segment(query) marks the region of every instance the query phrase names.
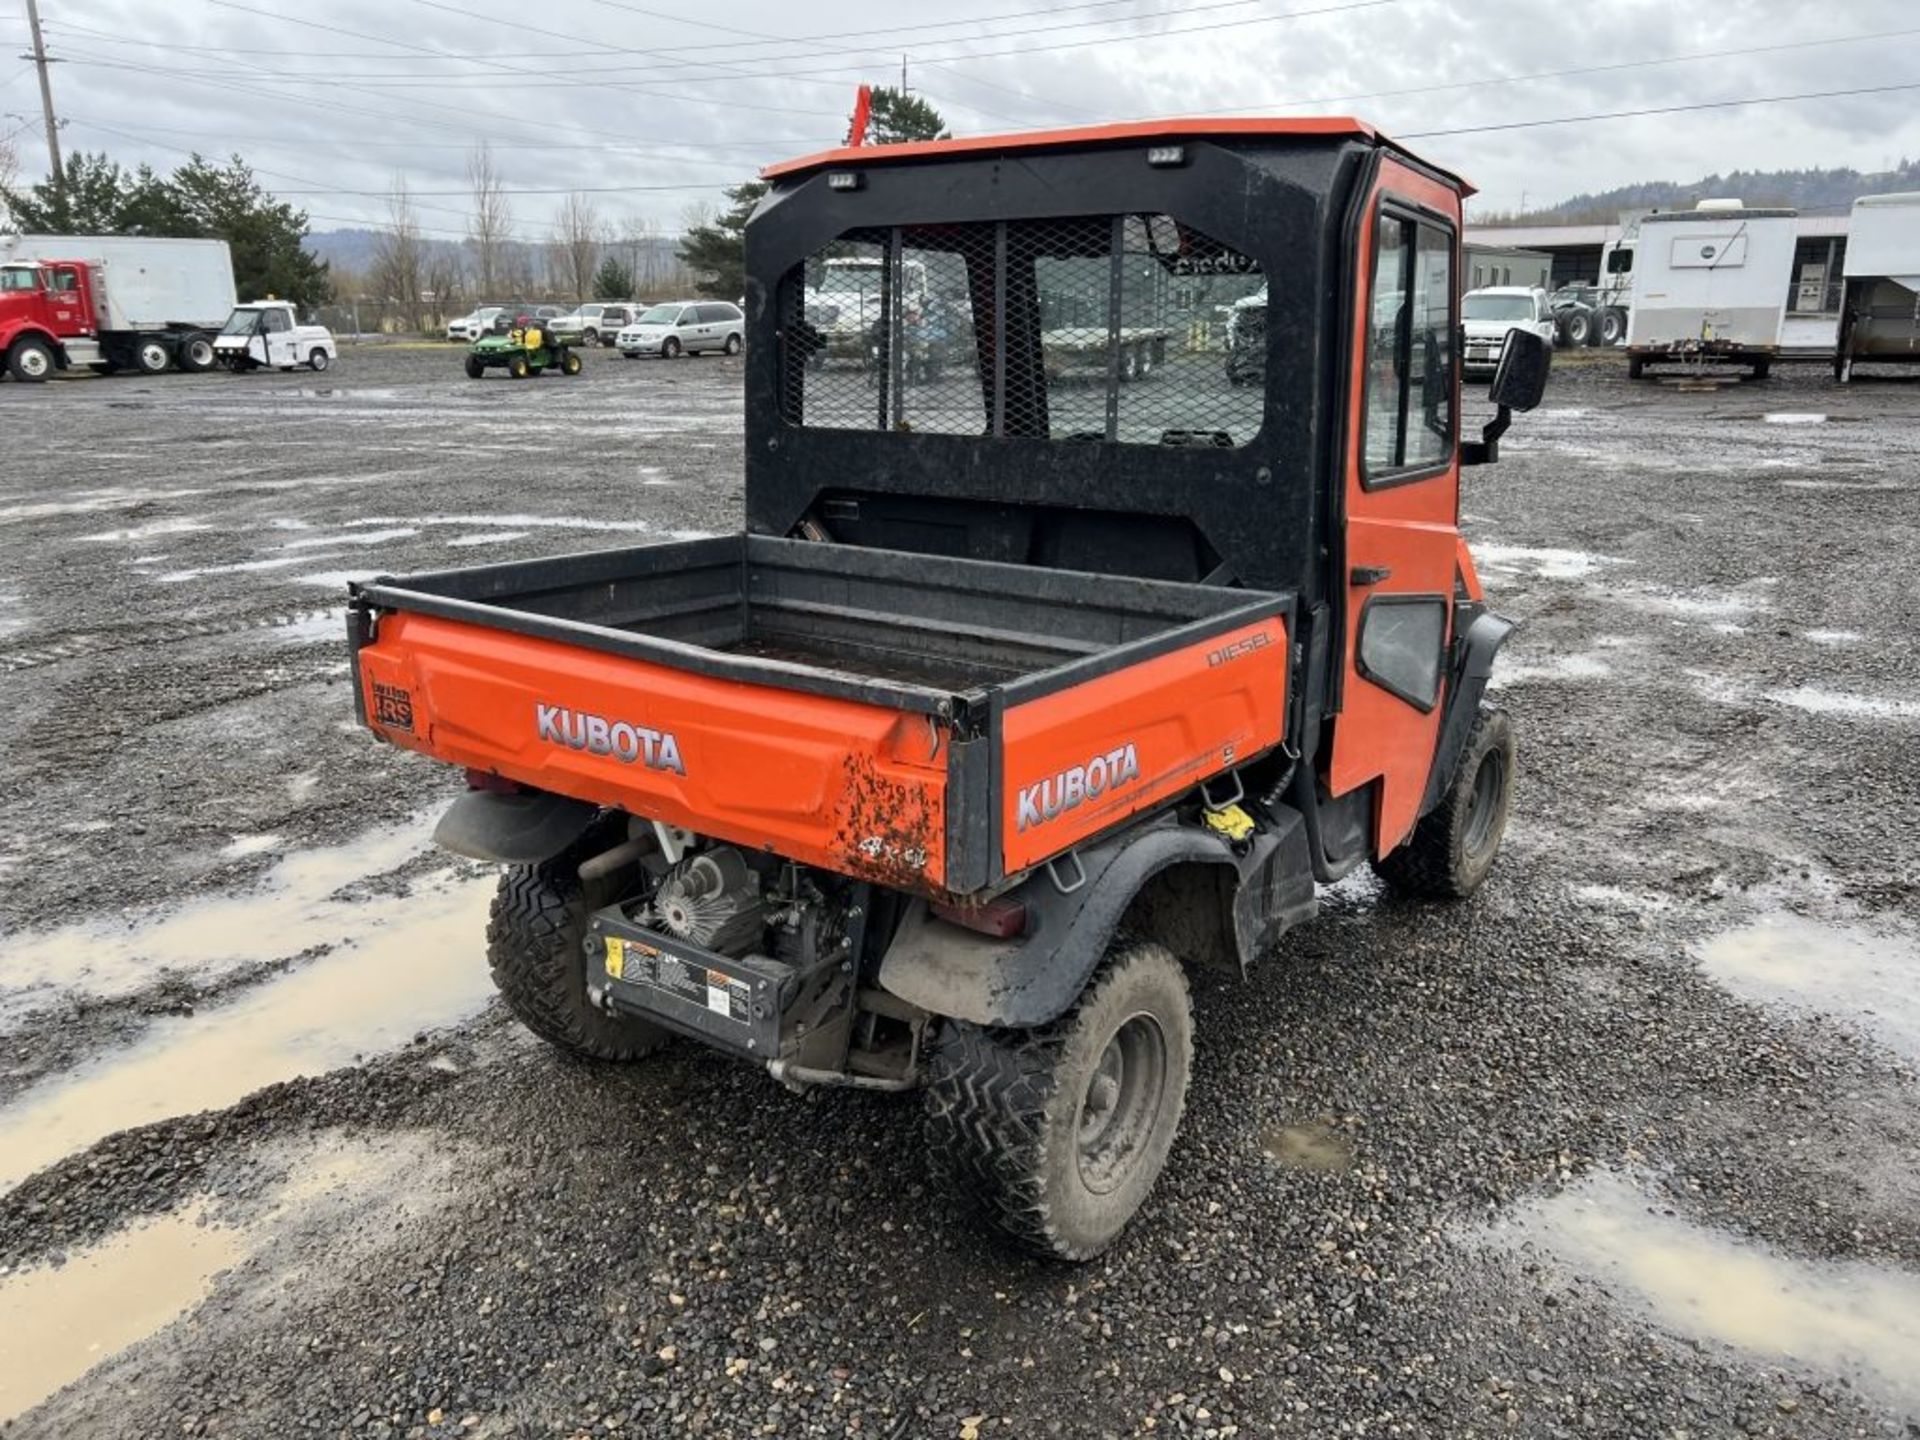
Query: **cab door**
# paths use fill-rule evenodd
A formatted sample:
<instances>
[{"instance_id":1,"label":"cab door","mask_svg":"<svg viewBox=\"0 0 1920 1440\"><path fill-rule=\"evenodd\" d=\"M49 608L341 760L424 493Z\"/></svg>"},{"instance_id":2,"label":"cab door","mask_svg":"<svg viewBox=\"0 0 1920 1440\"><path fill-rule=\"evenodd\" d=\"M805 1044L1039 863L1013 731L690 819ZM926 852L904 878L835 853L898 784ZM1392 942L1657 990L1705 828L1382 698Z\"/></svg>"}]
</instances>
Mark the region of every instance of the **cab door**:
<instances>
[{"instance_id":1,"label":"cab door","mask_svg":"<svg viewBox=\"0 0 1920 1440\"><path fill-rule=\"evenodd\" d=\"M92 316L88 312L86 292L77 265L56 264L47 270L48 284L47 303L51 325L56 335L63 337L89 336L93 334Z\"/></svg>"},{"instance_id":2,"label":"cab door","mask_svg":"<svg viewBox=\"0 0 1920 1440\"><path fill-rule=\"evenodd\" d=\"M1454 188L1384 157L1358 227L1357 288L1342 494L1345 608L1340 692L1327 783L1334 797L1375 784L1373 846L1376 857L1398 846L1416 822L1437 745L1456 582L1458 493L1457 269L1460 202Z\"/></svg>"}]
</instances>

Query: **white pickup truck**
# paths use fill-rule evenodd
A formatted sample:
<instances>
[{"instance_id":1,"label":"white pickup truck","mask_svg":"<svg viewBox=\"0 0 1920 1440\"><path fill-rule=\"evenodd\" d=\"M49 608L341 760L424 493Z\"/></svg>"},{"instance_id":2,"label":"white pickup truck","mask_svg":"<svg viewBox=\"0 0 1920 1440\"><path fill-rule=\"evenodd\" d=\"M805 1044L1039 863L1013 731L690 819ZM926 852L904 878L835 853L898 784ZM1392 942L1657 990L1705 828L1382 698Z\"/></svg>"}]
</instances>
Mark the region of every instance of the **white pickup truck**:
<instances>
[{"instance_id":1,"label":"white pickup truck","mask_svg":"<svg viewBox=\"0 0 1920 1440\"><path fill-rule=\"evenodd\" d=\"M1463 368L1470 371L1493 369L1497 364L1509 330L1526 329L1540 336L1551 348L1557 331L1548 296L1543 289L1518 286L1496 286L1469 291L1463 298L1461 311L1465 345Z\"/></svg>"},{"instance_id":2,"label":"white pickup truck","mask_svg":"<svg viewBox=\"0 0 1920 1440\"><path fill-rule=\"evenodd\" d=\"M287 301L267 300L236 305L214 342L216 361L235 371L271 367L287 371L304 364L316 372L325 371L337 355L337 344L330 331L323 326L299 323L295 307Z\"/></svg>"}]
</instances>

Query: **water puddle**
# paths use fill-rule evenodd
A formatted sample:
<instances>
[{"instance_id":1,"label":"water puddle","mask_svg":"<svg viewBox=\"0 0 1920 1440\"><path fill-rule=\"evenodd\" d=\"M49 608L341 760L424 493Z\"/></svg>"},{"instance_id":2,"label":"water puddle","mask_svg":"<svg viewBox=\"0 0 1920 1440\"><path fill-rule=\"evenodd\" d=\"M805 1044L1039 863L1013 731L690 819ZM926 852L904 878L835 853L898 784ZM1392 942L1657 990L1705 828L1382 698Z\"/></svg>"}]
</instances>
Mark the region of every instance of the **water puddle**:
<instances>
[{"instance_id":1,"label":"water puddle","mask_svg":"<svg viewBox=\"0 0 1920 1440\"><path fill-rule=\"evenodd\" d=\"M412 895L361 903L351 933L330 953L217 1007L181 1019L161 1021L132 1047L30 1088L0 1114L0 1189L12 1186L31 1173L121 1130L174 1117L225 1108L265 1086L346 1066L363 1056L399 1048L417 1031L453 1025L484 1007L490 992L483 942L492 878L450 871L415 886ZM137 956L142 949L137 935L125 948Z\"/></svg>"},{"instance_id":2,"label":"water puddle","mask_svg":"<svg viewBox=\"0 0 1920 1440\"><path fill-rule=\"evenodd\" d=\"M234 836L229 843L218 852L222 859L235 860L273 851L281 845L283 838L276 834L264 833Z\"/></svg>"},{"instance_id":3,"label":"water puddle","mask_svg":"<svg viewBox=\"0 0 1920 1440\"><path fill-rule=\"evenodd\" d=\"M138 917L122 925L82 924L0 940L0 1017L48 994L75 991L102 999L129 994L151 984L163 970L182 970L205 980L251 963L281 959L364 932L382 908L349 892L398 868L428 848L432 826L424 820L393 830L370 832L339 845L299 851L279 862L254 892L199 902L172 913Z\"/></svg>"},{"instance_id":4,"label":"water puddle","mask_svg":"<svg viewBox=\"0 0 1920 1440\"><path fill-rule=\"evenodd\" d=\"M150 577L162 584L178 584L197 580L206 576L267 572L297 565L312 563L315 558L326 558L302 554L293 554L166 572Z\"/></svg>"},{"instance_id":5,"label":"water puddle","mask_svg":"<svg viewBox=\"0 0 1920 1440\"><path fill-rule=\"evenodd\" d=\"M1474 543L1471 548L1477 568L1535 575L1543 579L1576 580L1589 578L1604 567L1629 563L1623 559L1578 550L1549 548L1533 548L1487 543Z\"/></svg>"},{"instance_id":6,"label":"water puddle","mask_svg":"<svg viewBox=\"0 0 1920 1440\"><path fill-rule=\"evenodd\" d=\"M505 530L464 535L451 538L444 542L449 547L474 547L501 544L528 538L532 532L524 530Z\"/></svg>"},{"instance_id":7,"label":"water puddle","mask_svg":"<svg viewBox=\"0 0 1920 1440\"><path fill-rule=\"evenodd\" d=\"M317 1273L295 1255L275 1256L265 1293L281 1295L297 1283L307 1295L339 1273L344 1254L392 1245L397 1217L431 1212L449 1201L448 1162L425 1133L407 1132L367 1140L327 1133L294 1146L271 1146L254 1164L285 1160L286 1177L240 1215L232 1205L211 1206L204 1200L101 1241L57 1265L38 1266L0 1279L0 1425L4 1425L76 1379L197 1309L213 1290L216 1277L285 1240L319 1240L303 1248L324 1258L325 1271ZM226 1312L245 1304L261 1286L231 1277L222 1284L221 1323L245 1325L244 1318L226 1319Z\"/></svg>"},{"instance_id":8,"label":"water puddle","mask_svg":"<svg viewBox=\"0 0 1920 1440\"><path fill-rule=\"evenodd\" d=\"M1865 637L1859 632L1843 629L1810 629L1802 632L1802 638L1811 643L1824 646L1845 646L1860 643Z\"/></svg>"},{"instance_id":9,"label":"water puddle","mask_svg":"<svg viewBox=\"0 0 1920 1440\"><path fill-rule=\"evenodd\" d=\"M1792 689L1770 692L1765 698L1774 702L1814 714L1869 719L1920 720L1920 700L1888 699L1827 690L1814 686L1800 686Z\"/></svg>"},{"instance_id":10,"label":"water puddle","mask_svg":"<svg viewBox=\"0 0 1920 1440\"><path fill-rule=\"evenodd\" d=\"M1697 951L1705 974L1743 997L1767 1003L1782 1003L1826 1014L1858 1026L1910 1059L1920 1061L1920 944L1859 929L1828 926L1796 915L1780 914L1709 939Z\"/></svg>"},{"instance_id":11,"label":"water puddle","mask_svg":"<svg viewBox=\"0 0 1920 1440\"><path fill-rule=\"evenodd\" d=\"M404 526L383 529L369 529L346 534L309 536L286 542L281 548L287 551L338 546L371 546L418 535L417 529Z\"/></svg>"},{"instance_id":12,"label":"water puddle","mask_svg":"<svg viewBox=\"0 0 1920 1440\"><path fill-rule=\"evenodd\" d=\"M161 536L188 534L205 531L213 528L210 522L192 518L179 518L152 522L142 525L99 532L78 537L82 542L113 543L140 541Z\"/></svg>"},{"instance_id":13,"label":"water puddle","mask_svg":"<svg viewBox=\"0 0 1920 1440\"><path fill-rule=\"evenodd\" d=\"M0 1350L0 1425L11 1420L114 1354L160 1330L204 1299L216 1274L242 1260L248 1249L238 1232L204 1223L199 1205L114 1237L55 1268L36 1269L0 1280L0 1334L7 1338Z\"/></svg>"},{"instance_id":14,"label":"water puddle","mask_svg":"<svg viewBox=\"0 0 1920 1440\"><path fill-rule=\"evenodd\" d=\"M1775 412L1766 414L1762 417L1764 423L1772 425L1815 425L1827 423L1829 417L1825 413L1805 412Z\"/></svg>"},{"instance_id":15,"label":"water puddle","mask_svg":"<svg viewBox=\"0 0 1920 1440\"><path fill-rule=\"evenodd\" d=\"M1920 1276L1865 1263L1812 1261L1783 1256L1758 1243L1741 1240L1650 1207L1648 1197L1622 1176L1602 1174L1517 1214L1497 1235L1546 1251L1564 1267L1607 1286L1610 1294L1663 1328L1698 1342L1728 1346L1771 1363L1792 1365L1831 1377L1844 1377L1859 1388L1901 1408L1920 1405Z\"/></svg>"},{"instance_id":16,"label":"water puddle","mask_svg":"<svg viewBox=\"0 0 1920 1440\"><path fill-rule=\"evenodd\" d=\"M1348 1139L1322 1122L1263 1128L1260 1135L1262 1150L1272 1159L1286 1168L1326 1173L1340 1173L1350 1169L1354 1159L1353 1147Z\"/></svg>"},{"instance_id":17,"label":"water puddle","mask_svg":"<svg viewBox=\"0 0 1920 1440\"><path fill-rule=\"evenodd\" d=\"M1562 656L1542 664L1497 664L1488 683L1490 689L1538 681L1557 681L1576 682L1608 678L1613 673L1609 664L1595 656L1574 654Z\"/></svg>"}]
</instances>

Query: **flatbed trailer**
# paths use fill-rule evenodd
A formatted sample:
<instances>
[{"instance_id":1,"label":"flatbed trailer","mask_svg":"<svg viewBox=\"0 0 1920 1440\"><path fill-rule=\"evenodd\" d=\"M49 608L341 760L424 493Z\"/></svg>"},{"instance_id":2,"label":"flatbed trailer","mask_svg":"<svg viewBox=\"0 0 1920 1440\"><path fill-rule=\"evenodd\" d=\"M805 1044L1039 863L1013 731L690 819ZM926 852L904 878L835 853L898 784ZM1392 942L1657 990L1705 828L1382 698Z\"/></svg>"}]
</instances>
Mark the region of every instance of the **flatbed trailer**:
<instances>
[{"instance_id":1,"label":"flatbed trailer","mask_svg":"<svg viewBox=\"0 0 1920 1440\"><path fill-rule=\"evenodd\" d=\"M1104 375L1111 364L1123 382L1145 377L1165 364L1171 332L1164 328L1144 326L1122 326L1112 330L1102 327L1072 327L1043 331L1041 337L1045 367L1052 376L1080 375L1095 378Z\"/></svg>"}]
</instances>

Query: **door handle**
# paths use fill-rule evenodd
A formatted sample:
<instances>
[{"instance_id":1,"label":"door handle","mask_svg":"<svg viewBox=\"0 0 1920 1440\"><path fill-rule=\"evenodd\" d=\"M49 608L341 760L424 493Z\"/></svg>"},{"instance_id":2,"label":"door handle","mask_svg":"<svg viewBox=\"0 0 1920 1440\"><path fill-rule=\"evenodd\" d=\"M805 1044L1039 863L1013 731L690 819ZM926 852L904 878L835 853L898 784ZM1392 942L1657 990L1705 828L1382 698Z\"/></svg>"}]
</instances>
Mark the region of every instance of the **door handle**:
<instances>
[{"instance_id":1,"label":"door handle","mask_svg":"<svg viewBox=\"0 0 1920 1440\"><path fill-rule=\"evenodd\" d=\"M1390 567L1380 566L1355 566L1350 571L1349 582L1351 586L1361 588L1374 586L1390 578L1392 573Z\"/></svg>"}]
</instances>

